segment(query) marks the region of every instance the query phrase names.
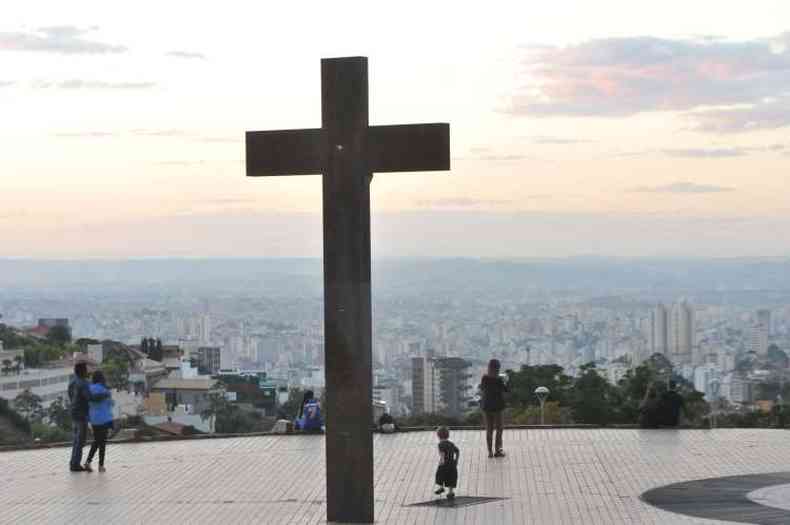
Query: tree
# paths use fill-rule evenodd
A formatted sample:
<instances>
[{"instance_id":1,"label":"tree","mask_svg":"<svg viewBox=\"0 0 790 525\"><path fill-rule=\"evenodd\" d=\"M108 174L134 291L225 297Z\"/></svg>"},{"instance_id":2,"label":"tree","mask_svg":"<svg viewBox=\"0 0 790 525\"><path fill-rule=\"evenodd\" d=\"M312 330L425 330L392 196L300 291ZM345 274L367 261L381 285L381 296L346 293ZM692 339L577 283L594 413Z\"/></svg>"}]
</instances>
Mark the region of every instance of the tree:
<instances>
[{"instance_id":1,"label":"tree","mask_svg":"<svg viewBox=\"0 0 790 525\"><path fill-rule=\"evenodd\" d=\"M14 358L14 367L13 367L16 374L19 375L21 372L23 357L17 354Z\"/></svg>"},{"instance_id":2,"label":"tree","mask_svg":"<svg viewBox=\"0 0 790 525\"><path fill-rule=\"evenodd\" d=\"M768 348L767 353L767 357L770 363L778 368L787 368L790 363L787 353L782 350L775 344L771 344Z\"/></svg>"},{"instance_id":3,"label":"tree","mask_svg":"<svg viewBox=\"0 0 790 525\"><path fill-rule=\"evenodd\" d=\"M225 397L224 389L219 389L209 393L208 405L200 414L202 420L214 420L214 431L221 434L234 433L245 433L254 431L256 426L256 420L254 415L250 413L242 411L237 405L228 401Z\"/></svg>"},{"instance_id":4,"label":"tree","mask_svg":"<svg viewBox=\"0 0 790 525\"><path fill-rule=\"evenodd\" d=\"M24 349L24 364L26 367L33 368L38 367L48 362L61 359L67 352L69 348L65 346L61 347L50 344L35 344Z\"/></svg>"},{"instance_id":5,"label":"tree","mask_svg":"<svg viewBox=\"0 0 790 525\"><path fill-rule=\"evenodd\" d=\"M571 405L574 421L578 423L604 425L609 423L612 410L610 403L610 392L613 388L606 380L597 373L595 363L590 363L581 367L581 374L574 383L571 399Z\"/></svg>"},{"instance_id":6,"label":"tree","mask_svg":"<svg viewBox=\"0 0 790 525\"><path fill-rule=\"evenodd\" d=\"M8 375L12 370L12 361L8 359L4 359L2 362L2 374L4 375Z\"/></svg>"},{"instance_id":7,"label":"tree","mask_svg":"<svg viewBox=\"0 0 790 525\"><path fill-rule=\"evenodd\" d=\"M60 396L50 404L46 411L49 422L57 427L66 431L71 431L71 418L69 409L62 396Z\"/></svg>"},{"instance_id":8,"label":"tree","mask_svg":"<svg viewBox=\"0 0 790 525\"><path fill-rule=\"evenodd\" d=\"M102 366L109 388L119 390L124 390L128 389L130 372L129 369L129 362L123 359L115 357L111 357L103 361Z\"/></svg>"},{"instance_id":9,"label":"tree","mask_svg":"<svg viewBox=\"0 0 790 525\"><path fill-rule=\"evenodd\" d=\"M520 425L536 425L541 423L541 412L539 406L530 406L525 408L513 411L510 416L510 423ZM559 402L553 401L547 401L544 405L544 423L551 425L564 424L570 422L568 410L561 408Z\"/></svg>"},{"instance_id":10,"label":"tree","mask_svg":"<svg viewBox=\"0 0 790 525\"><path fill-rule=\"evenodd\" d=\"M293 386L289 391L289 396L287 401L280 406L278 412L285 415L287 418L292 419L297 417L304 395L304 390Z\"/></svg>"},{"instance_id":11,"label":"tree","mask_svg":"<svg viewBox=\"0 0 790 525\"><path fill-rule=\"evenodd\" d=\"M28 422L40 422L44 415L44 411L41 403L42 399L37 395L32 393L30 389L25 389L24 391L17 395L14 401L14 409L24 417Z\"/></svg>"},{"instance_id":12,"label":"tree","mask_svg":"<svg viewBox=\"0 0 790 525\"><path fill-rule=\"evenodd\" d=\"M49 329L47 333L47 340L51 343L61 347L71 342L71 332L69 327L60 325L56 325Z\"/></svg>"},{"instance_id":13,"label":"tree","mask_svg":"<svg viewBox=\"0 0 790 525\"><path fill-rule=\"evenodd\" d=\"M515 408L521 408L538 404L534 392L537 387L544 386L550 390L549 401L557 401L562 405L567 404L567 396L572 384L572 379L564 373L563 368L558 365L551 365L529 366L524 365L518 372L508 370L510 393L508 397L509 405Z\"/></svg>"},{"instance_id":14,"label":"tree","mask_svg":"<svg viewBox=\"0 0 790 525\"><path fill-rule=\"evenodd\" d=\"M163 353L162 344L160 339L149 339L146 344L147 352L148 357L153 360L161 362L163 358Z\"/></svg>"}]
</instances>

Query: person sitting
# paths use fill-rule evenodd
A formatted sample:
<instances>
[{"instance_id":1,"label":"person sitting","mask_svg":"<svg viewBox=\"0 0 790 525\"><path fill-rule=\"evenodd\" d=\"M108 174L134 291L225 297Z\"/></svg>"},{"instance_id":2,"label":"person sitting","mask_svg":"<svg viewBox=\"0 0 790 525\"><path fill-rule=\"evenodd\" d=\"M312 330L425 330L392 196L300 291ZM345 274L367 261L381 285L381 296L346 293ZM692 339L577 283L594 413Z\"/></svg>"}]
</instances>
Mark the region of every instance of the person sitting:
<instances>
[{"instance_id":1,"label":"person sitting","mask_svg":"<svg viewBox=\"0 0 790 525\"><path fill-rule=\"evenodd\" d=\"M320 405L313 392L309 390L305 392L298 416L295 422L295 426L299 429L305 432L322 432L323 428L323 422L321 414Z\"/></svg>"},{"instance_id":2,"label":"person sitting","mask_svg":"<svg viewBox=\"0 0 790 525\"><path fill-rule=\"evenodd\" d=\"M378 422L379 430L383 433L395 433L398 429L397 425L393 417L387 412L386 412L381 415Z\"/></svg>"},{"instance_id":3,"label":"person sitting","mask_svg":"<svg viewBox=\"0 0 790 525\"><path fill-rule=\"evenodd\" d=\"M647 386L645 396L640 405L639 410L640 414L639 419L640 428L659 428L661 413L660 403L656 387L652 383Z\"/></svg>"},{"instance_id":4,"label":"person sitting","mask_svg":"<svg viewBox=\"0 0 790 525\"><path fill-rule=\"evenodd\" d=\"M677 427L680 422L680 415L682 410L685 414L685 402L683 397L677 391L677 383L672 380L669 384L669 389L662 395L660 403L661 411L661 419L660 423L664 426L673 427Z\"/></svg>"}]
</instances>

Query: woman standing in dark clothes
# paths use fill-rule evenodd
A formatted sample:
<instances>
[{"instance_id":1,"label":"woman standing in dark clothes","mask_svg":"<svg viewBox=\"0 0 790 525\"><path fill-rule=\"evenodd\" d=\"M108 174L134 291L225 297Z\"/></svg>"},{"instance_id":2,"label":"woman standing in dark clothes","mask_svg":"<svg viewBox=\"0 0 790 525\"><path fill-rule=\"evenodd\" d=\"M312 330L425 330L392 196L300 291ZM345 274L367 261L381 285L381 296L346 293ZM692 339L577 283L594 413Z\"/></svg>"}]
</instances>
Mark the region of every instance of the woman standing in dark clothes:
<instances>
[{"instance_id":1,"label":"woman standing in dark clothes","mask_svg":"<svg viewBox=\"0 0 790 525\"><path fill-rule=\"evenodd\" d=\"M482 400L481 404L486 426L486 439L489 457L504 457L503 444L503 413L505 406L504 393L509 391L506 383L500 375L501 365L498 359L491 359L488 365L488 372L482 377L480 388L482 395ZM494 430L496 430L496 437L495 448L492 446Z\"/></svg>"}]
</instances>

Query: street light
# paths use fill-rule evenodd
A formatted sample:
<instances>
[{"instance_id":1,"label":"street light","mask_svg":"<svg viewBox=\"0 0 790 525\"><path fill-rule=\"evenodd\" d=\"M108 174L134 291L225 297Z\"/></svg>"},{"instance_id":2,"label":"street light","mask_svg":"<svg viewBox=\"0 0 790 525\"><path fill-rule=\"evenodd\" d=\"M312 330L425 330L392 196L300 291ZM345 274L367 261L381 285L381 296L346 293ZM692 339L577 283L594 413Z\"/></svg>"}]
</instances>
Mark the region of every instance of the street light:
<instances>
[{"instance_id":1,"label":"street light","mask_svg":"<svg viewBox=\"0 0 790 525\"><path fill-rule=\"evenodd\" d=\"M541 419L541 425L545 425L544 414L544 407L545 401L548 396L550 392L548 388L544 386L540 386L535 389L534 393L537 397L540 403Z\"/></svg>"}]
</instances>

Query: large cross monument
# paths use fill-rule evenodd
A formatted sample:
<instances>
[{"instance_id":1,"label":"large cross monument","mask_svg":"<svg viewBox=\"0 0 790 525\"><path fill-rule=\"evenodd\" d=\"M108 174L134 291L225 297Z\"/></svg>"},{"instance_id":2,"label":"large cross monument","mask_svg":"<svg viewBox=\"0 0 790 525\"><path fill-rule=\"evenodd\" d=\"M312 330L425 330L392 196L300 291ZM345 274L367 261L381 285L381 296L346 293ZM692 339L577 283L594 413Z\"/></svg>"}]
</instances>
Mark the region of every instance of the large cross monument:
<instances>
[{"instance_id":1,"label":"large cross monument","mask_svg":"<svg viewBox=\"0 0 790 525\"><path fill-rule=\"evenodd\" d=\"M450 170L449 124L369 126L367 60L364 56L321 60L322 97L322 128L316 129L246 132L247 176L323 174L324 317L326 385L326 461L328 521L366 523L374 520L372 416L372 353L370 185L373 172L392 172Z\"/></svg>"}]
</instances>

